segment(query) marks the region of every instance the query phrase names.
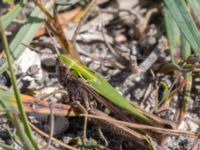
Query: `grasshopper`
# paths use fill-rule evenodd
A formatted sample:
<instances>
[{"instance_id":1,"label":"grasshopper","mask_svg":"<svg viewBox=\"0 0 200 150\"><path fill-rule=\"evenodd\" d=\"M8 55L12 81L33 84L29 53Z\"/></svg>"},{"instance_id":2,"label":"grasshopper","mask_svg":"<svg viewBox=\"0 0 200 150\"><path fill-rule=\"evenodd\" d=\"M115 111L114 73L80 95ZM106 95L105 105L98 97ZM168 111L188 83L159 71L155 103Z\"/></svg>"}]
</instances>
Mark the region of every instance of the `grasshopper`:
<instances>
[{"instance_id":1,"label":"grasshopper","mask_svg":"<svg viewBox=\"0 0 200 150\"><path fill-rule=\"evenodd\" d=\"M102 76L96 72L95 72L75 59L70 56L65 54L61 54L59 57L59 60L65 64L70 70L73 70L73 72L77 77L77 75L82 78L80 79L85 79L89 86L95 91L99 94L104 97L113 104L120 108L127 111L128 113L132 115L138 119L150 124L152 124L152 120L150 119L146 116L139 110L128 102L122 95L120 95L116 89L108 83L106 79Z\"/></svg>"}]
</instances>

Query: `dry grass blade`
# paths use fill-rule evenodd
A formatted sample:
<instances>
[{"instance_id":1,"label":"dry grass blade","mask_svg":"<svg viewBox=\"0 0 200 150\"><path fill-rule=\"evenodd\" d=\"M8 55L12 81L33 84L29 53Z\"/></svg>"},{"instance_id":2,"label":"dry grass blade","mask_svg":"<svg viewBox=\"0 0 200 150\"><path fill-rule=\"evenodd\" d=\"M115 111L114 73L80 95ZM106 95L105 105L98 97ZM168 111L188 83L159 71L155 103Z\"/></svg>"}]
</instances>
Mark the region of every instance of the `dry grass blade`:
<instances>
[{"instance_id":1,"label":"dry grass blade","mask_svg":"<svg viewBox=\"0 0 200 150\"><path fill-rule=\"evenodd\" d=\"M125 124L119 124L115 122L112 122L113 118L98 110L94 109L90 109L89 112L88 117L92 118L94 122L101 126L103 128L109 131L124 137L130 139L130 140L135 141L146 147L147 147L147 143L148 144L146 140L146 136L140 133L129 128L127 128ZM85 114L82 115L85 116Z\"/></svg>"},{"instance_id":2,"label":"dry grass blade","mask_svg":"<svg viewBox=\"0 0 200 150\"><path fill-rule=\"evenodd\" d=\"M47 101L45 99L44 101L45 97L40 98L40 100L37 99L37 98L30 96L21 94L20 97L21 95L22 102L26 112L29 112L43 114L51 114L51 111L49 107L51 104ZM53 108L53 113L54 115L63 116L76 116L80 114L80 110L79 112L78 109L73 108L72 106L59 103L56 103ZM5 103L12 105L14 108L16 105L16 100L13 93L11 92L4 91L0 90L0 99L4 100L4 104ZM5 111L3 107L2 109L0 106L0 111L3 112ZM12 107L8 110L12 112Z\"/></svg>"},{"instance_id":3,"label":"dry grass blade","mask_svg":"<svg viewBox=\"0 0 200 150\"><path fill-rule=\"evenodd\" d=\"M107 121L112 122L114 124L120 124L125 126L128 127L135 129L146 130L148 130L163 134L178 136L182 135L185 136L192 138L196 138L197 134L198 133L186 131L181 131L177 130L167 129L156 127L145 125L134 123L133 123L122 121L117 120L109 117L109 118L104 116L94 115L87 114L89 118L93 118ZM85 116L83 113L81 116Z\"/></svg>"},{"instance_id":4,"label":"dry grass blade","mask_svg":"<svg viewBox=\"0 0 200 150\"><path fill-rule=\"evenodd\" d=\"M72 43L68 40L67 40L60 24L59 23L57 13L53 13L56 15L54 16L53 17L41 2L37 0L34 1L35 3L41 10L46 15L47 19L46 24L50 30L56 38L58 42L64 50L64 51L66 54L70 54L73 57L79 60L80 58L79 59L79 54L74 48L73 50L73 46Z\"/></svg>"}]
</instances>

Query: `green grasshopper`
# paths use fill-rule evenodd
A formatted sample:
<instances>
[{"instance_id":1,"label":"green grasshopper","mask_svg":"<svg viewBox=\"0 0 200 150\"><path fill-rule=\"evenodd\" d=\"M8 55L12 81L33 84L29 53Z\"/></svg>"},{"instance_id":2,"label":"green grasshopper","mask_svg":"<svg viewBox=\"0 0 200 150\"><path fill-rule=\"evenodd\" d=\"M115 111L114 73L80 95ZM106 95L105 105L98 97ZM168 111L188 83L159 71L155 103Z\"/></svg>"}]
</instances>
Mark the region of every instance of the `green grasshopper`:
<instances>
[{"instance_id":1,"label":"green grasshopper","mask_svg":"<svg viewBox=\"0 0 200 150\"><path fill-rule=\"evenodd\" d=\"M77 74L81 77L84 78L91 88L104 97L112 103L118 107L119 107L125 110L129 113L131 114L138 119L139 119L147 123L152 123L152 120L151 120L145 116L142 112L128 102L123 96L119 94L117 90L109 84L105 78L99 74L93 71L89 68L82 64L77 60L68 55L62 54L59 56L59 60L65 64L69 69L74 69L72 70L76 72L76 76Z\"/></svg>"}]
</instances>

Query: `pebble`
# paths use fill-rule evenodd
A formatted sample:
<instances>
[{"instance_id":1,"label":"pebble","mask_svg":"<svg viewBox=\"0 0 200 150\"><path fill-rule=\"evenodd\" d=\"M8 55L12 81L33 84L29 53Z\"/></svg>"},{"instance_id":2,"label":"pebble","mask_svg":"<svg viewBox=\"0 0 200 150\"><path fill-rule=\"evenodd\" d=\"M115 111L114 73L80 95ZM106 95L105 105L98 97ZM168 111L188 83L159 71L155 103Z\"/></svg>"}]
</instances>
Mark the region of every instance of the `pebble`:
<instances>
[{"instance_id":1,"label":"pebble","mask_svg":"<svg viewBox=\"0 0 200 150\"><path fill-rule=\"evenodd\" d=\"M47 68L54 68L56 65L56 60L53 58L47 58L42 61L42 66L46 67Z\"/></svg>"},{"instance_id":2,"label":"pebble","mask_svg":"<svg viewBox=\"0 0 200 150\"><path fill-rule=\"evenodd\" d=\"M24 79L26 80L30 80L30 81L35 79L40 80L41 80L43 76L41 66L41 61L39 56L36 52L32 51L28 48L26 48L24 52L15 62L15 70L17 74L23 73L24 74L29 76L30 77L25 76ZM31 76L30 73L34 73L32 75L34 74L34 76ZM38 68L34 70L33 68ZM29 72L32 70L34 72Z\"/></svg>"},{"instance_id":3,"label":"pebble","mask_svg":"<svg viewBox=\"0 0 200 150\"><path fill-rule=\"evenodd\" d=\"M62 116L57 116L55 117L54 126L54 135L58 135L62 134L67 130L69 126L69 122L67 118ZM45 129L48 131L46 132L49 132L50 128L50 127L49 123Z\"/></svg>"}]
</instances>

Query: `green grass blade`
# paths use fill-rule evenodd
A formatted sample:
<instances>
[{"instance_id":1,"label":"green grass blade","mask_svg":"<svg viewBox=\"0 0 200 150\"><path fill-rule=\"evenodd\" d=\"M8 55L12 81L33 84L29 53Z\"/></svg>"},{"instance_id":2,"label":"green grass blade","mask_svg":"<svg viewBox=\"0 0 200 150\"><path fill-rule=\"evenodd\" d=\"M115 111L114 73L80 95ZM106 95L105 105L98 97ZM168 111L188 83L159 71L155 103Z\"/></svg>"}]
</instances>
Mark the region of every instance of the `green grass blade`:
<instances>
[{"instance_id":1,"label":"green grass blade","mask_svg":"<svg viewBox=\"0 0 200 150\"><path fill-rule=\"evenodd\" d=\"M191 98L192 81L192 73L190 72L186 72L182 75L184 75L184 78L186 82L183 93L183 100L181 102L181 107L179 115L178 123L180 124L183 120L185 116L188 105ZM183 60L186 60L191 54L191 48L189 44L186 40L184 36L181 36L181 43L182 47L181 56Z\"/></svg>"},{"instance_id":2,"label":"green grass blade","mask_svg":"<svg viewBox=\"0 0 200 150\"><path fill-rule=\"evenodd\" d=\"M6 28L13 20L13 19L17 17L17 16L20 12L27 2L27 0L20 0L20 1L13 9L12 11L11 9L11 11L0 18L2 22L3 28Z\"/></svg>"},{"instance_id":3,"label":"green grass blade","mask_svg":"<svg viewBox=\"0 0 200 150\"><path fill-rule=\"evenodd\" d=\"M29 45L33 38L34 38L35 34L39 28L42 23L45 16L44 15L38 7L36 7L31 14L28 19L24 26L19 30L15 37L9 45L12 56L12 58L17 59L24 51L26 47L21 44L22 43L28 45ZM0 67L0 74L1 74L8 68L8 64L6 63L5 63L1 66ZM49 8L51 7L50 3L48 3L47 6Z\"/></svg>"},{"instance_id":4,"label":"green grass blade","mask_svg":"<svg viewBox=\"0 0 200 150\"><path fill-rule=\"evenodd\" d=\"M11 102L10 100L11 100L13 96L14 95L10 93L2 90L0 90L0 101L3 101L5 106L8 106L6 107L8 111L12 112L12 107L14 107ZM0 105L0 112L4 112L5 110L5 108Z\"/></svg>"},{"instance_id":5,"label":"green grass blade","mask_svg":"<svg viewBox=\"0 0 200 150\"><path fill-rule=\"evenodd\" d=\"M95 72L90 70L90 69L75 59L74 59L68 55L60 55L59 58L61 61L65 63L68 67L74 69L77 73L78 71L79 75L83 77L86 81L96 92L100 94L106 98L112 103L117 106L125 110L131 114L136 117L136 118L148 123L152 123L150 119L145 116L142 112L130 104L123 96L119 94L117 90L112 87L102 76Z\"/></svg>"},{"instance_id":6,"label":"green grass blade","mask_svg":"<svg viewBox=\"0 0 200 150\"><path fill-rule=\"evenodd\" d=\"M180 50L180 32L179 28L173 18L168 9L164 9L165 26L166 26L167 35L169 43L171 58L173 63L178 63L177 60L178 62L177 57L178 52L179 54L178 50Z\"/></svg>"},{"instance_id":7,"label":"green grass blade","mask_svg":"<svg viewBox=\"0 0 200 150\"><path fill-rule=\"evenodd\" d=\"M193 10L193 11L198 19L199 22L200 20L200 1L198 0L189 0L189 4L190 4Z\"/></svg>"},{"instance_id":8,"label":"green grass blade","mask_svg":"<svg viewBox=\"0 0 200 150\"><path fill-rule=\"evenodd\" d=\"M9 118L15 126L17 130L17 134L19 135L20 139L20 140L23 144L25 148L25 149L29 149L34 150L34 148L25 132L24 133L24 128L22 123L21 123L19 115L19 111L16 108L16 106L14 106L11 100L12 99L14 94L6 91L0 90L0 111L2 111L6 112Z\"/></svg>"},{"instance_id":9,"label":"green grass blade","mask_svg":"<svg viewBox=\"0 0 200 150\"><path fill-rule=\"evenodd\" d=\"M15 95L18 108L18 109L20 113L20 118L23 124L25 131L29 138L29 139L33 145L34 148L37 149L38 149L38 147L34 139L33 138L32 132L30 126L29 126L27 117L25 112L23 106L21 99L19 90L17 86L16 79L14 72L13 65L10 52L7 40L1 20L0 21L0 27L2 40L4 45L4 49L6 56L10 72L10 77L13 87L13 88Z\"/></svg>"},{"instance_id":10,"label":"green grass blade","mask_svg":"<svg viewBox=\"0 0 200 150\"><path fill-rule=\"evenodd\" d=\"M189 44L183 35L182 37L181 35L181 45L182 49L181 53L181 57L183 61L187 59L191 54L191 48Z\"/></svg>"},{"instance_id":11,"label":"green grass blade","mask_svg":"<svg viewBox=\"0 0 200 150\"><path fill-rule=\"evenodd\" d=\"M6 150L16 150L14 148L8 145L1 143L0 142L0 147Z\"/></svg>"},{"instance_id":12,"label":"green grass blade","mask_svg":"<svg viewBox=\"0 0 200 150\"><path fill-rule=\"evenodd\" d=\"M185 1L181 0L164 0L165 3L168 9L174 18L174 19L179 27L181 31L189 43L192 47L195 52L199 55L200 55L200 34L192 18L187 9L187 7L185 3Z\"/></svg>"}]
</instances>

